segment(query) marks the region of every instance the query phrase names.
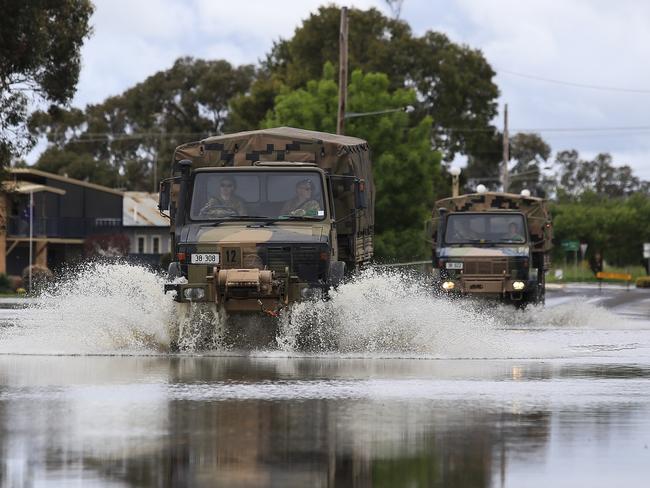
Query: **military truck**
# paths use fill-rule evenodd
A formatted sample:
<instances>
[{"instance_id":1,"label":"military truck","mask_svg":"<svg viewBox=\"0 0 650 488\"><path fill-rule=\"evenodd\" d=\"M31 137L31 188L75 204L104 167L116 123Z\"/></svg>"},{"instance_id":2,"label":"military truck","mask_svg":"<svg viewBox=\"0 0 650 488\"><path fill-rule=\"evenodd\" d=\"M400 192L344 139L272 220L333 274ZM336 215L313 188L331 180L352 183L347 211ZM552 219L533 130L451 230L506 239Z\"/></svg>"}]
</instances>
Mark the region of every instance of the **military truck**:
<instances>
[{"instance_id":1,"label":"military truck","mask_svg":"<svg viewBox=\"0 0 650 488\"><path fill-rule=\"evenodd\" d=\"M340 283L346 273L352 272L373 257L374 191L369 147L366 141L357 138L286 127L281 127L213 137L179 146L175 151L171 178L161 181L159 209L169 214L173 251L166 291L174 291L181 315L191 303L208 305L216 314L259 314L277 316L281 310L294 302L320 295Z\"/></svg>"},{"instance_id":2,"label":"military truck","mask_svg":"<svg viewBox=\"0 0 650 488\"><path fill-rule=\"evenodd\" d=\"M543 199L532 197L525 189L521 195L508 193L484 192L443 199L436 202L432 217L433 264L436 288L442 293L455 296L472 296L495 299L522 307L532 303L543 303L545 298L545 274L550 265L550 252L552 245L552 227L549 211Z\"/></svg>"}]
</instances>

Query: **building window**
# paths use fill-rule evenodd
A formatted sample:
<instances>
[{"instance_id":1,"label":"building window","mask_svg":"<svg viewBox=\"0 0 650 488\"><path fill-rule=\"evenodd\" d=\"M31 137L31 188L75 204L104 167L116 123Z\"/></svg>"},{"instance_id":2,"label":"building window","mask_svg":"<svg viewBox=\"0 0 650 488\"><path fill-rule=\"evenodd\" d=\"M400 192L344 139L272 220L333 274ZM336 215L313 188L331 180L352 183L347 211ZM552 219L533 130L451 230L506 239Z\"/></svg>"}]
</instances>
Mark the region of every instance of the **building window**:
<instances>
[{"instance_id":1,"label":"building window","mask_svg":"<svg viewBox=\"0 0 650 488\"><path fill-rule=\"evenodd\" d=\"M160 254L160 237L158 236L153 236L152 239L152 253L155 254Z\"/></svg>"},{"instance_id":2,"label":"building window","mask_svg":"<svg viewBox=\"0 0 650 488\"><path fill-rule=\"evenodd\" d=\"M138 236L137 239L137 253L140 254L144 254L145 252L145 237L143 236Z\"/></svg>"}]
</instances>

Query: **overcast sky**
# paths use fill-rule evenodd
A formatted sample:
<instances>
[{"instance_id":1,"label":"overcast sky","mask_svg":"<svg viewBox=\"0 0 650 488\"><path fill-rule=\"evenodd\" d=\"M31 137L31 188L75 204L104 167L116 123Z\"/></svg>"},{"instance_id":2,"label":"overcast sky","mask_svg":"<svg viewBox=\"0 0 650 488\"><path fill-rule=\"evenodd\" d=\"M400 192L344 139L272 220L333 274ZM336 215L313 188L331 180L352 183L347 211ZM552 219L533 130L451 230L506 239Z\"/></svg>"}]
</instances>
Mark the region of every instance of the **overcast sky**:
<instances>
[{"instance_id":1,"label":"overcast sky","mask_svg":"<svg viewBox=\"0 0 650 488\"><path fill-rule=\"evenodd\" d=\"M444 32L454 41L480 49L497 73L496 82L502 92L498 104L508 103L511 131L537 129L555 152L575 147L586 158L601 152L611 152L616 164L631 164L641 178L650 179L650 12L650 3L637 0L446 0L404 0L401 16L418 35L428 30ZM82 48L83 66L78 91L73 104L80 107L119 93L157 71L169 68L177 57L186 55L209 59L224 58L235 64L255 63L268 52L274 40L290 37L301 21L325 2L314 0L235 1L205 0L94 0L96 11L91 21L95 32ZM375 6L387 14L392 14L385 2L377 0L356 0L334 4L364 8ZM503 123L500 117L496 124L500 129Z\"/></svg>"}]
</instances>

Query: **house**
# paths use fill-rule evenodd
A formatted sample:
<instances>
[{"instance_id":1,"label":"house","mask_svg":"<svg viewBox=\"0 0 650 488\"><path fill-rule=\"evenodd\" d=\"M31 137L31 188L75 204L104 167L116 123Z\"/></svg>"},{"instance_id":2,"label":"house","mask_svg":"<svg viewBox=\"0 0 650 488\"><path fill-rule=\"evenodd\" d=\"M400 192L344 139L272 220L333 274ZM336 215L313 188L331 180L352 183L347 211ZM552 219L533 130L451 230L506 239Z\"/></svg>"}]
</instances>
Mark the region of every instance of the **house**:
<instances>
[{"instance_id":1,"label":"house","mask_svg":"<svg viewBox=\"0 0 650 488\"><path fill-rule=\"evenodd\" d=\"M114 189L30 168L13 168L9 171L9 178L3 182L0 197L0 221L4 223L0 228L0 273L19 275L30 262L55 270L84 258L84 244L89 237L123 232L122 225L124 193Z\"/></svg>"},{"instance_id":2,"label":"house","mask_svg":"<svg viewBox=\"0 0 650 488\"><path fill-rule=\"evenodd\" d=\"M124 192L122 223L124 233L128 236L130 244L129 255L129 260L155 267L159 266L162 255L170 252L170 220L161 214L158 208L158 193L136 192Z\"/></svg>"}]
</instances>

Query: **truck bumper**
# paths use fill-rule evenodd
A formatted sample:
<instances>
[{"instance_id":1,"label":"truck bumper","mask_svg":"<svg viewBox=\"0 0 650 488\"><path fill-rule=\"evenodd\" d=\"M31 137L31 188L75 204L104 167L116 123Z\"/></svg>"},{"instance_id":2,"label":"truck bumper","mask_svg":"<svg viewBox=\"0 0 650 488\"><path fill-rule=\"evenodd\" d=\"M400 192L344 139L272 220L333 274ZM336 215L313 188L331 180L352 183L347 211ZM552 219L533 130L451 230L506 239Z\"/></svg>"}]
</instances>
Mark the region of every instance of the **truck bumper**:
<instances>
[{"instance_id":1,"label":"truck bumper","mask_svg":"<svg viewBox=\"0 0 650 488\"><path fill-rule=\"evenodd\" d=\"M218 271L204 283L172 283L163 285L165 293L175 292L174 300L178 302L213 303L219 304L228 312L260 313L273 314L292 303L300 300L317 298L326 294L327 286L320 283L316 284L299 282L294 277L278 278L270 271L254 269L231 269Z\"/></svg>"},{"instance_id":2,"label":"truck bumper","mask_svg":"<svg viewBox=\"0 0 650 488\"><path fill-rule=\"evenodd\" d=\"M457 296L467 296L472 295L489 298L509 299L515 301L521 300L525 295L526 292L532 288L533 283L520 280L515 280L508 278L495 278L478 276L474 277L469 276L458 279L450 279L439 284L441 290L447 294Z\"/></svg>"}]
</instances>

